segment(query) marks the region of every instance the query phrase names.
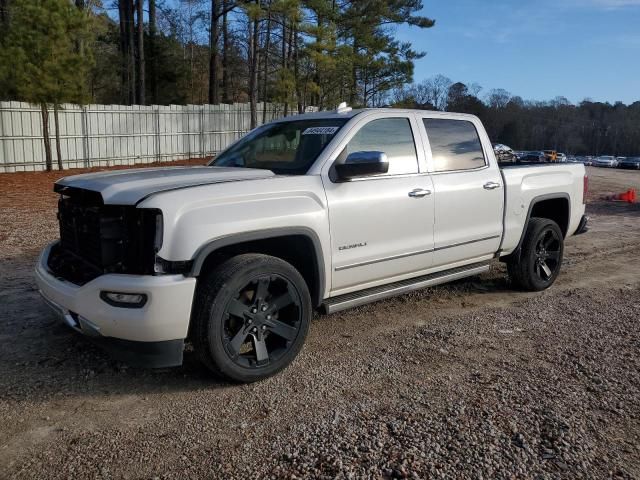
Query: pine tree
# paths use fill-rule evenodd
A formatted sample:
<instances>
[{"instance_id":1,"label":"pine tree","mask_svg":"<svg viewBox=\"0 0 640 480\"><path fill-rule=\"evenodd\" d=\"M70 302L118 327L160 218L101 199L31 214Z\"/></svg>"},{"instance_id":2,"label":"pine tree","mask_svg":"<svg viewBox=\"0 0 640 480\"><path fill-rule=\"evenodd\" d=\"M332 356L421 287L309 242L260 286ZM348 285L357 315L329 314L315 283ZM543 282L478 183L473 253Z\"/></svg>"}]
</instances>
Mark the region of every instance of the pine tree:
<instances>
[{"instance_id":1,"label":"pine tree","mask_svg":"<svg viewBox=\"0 0 640 480\"><path fill-rule=\"evenodd\" d=\"M67 0L12 0L10 13L11 22L0 52L0 80L12 89L20 99L40 106L42 115L46 170L52 170L51 144L49 134L49 106L54 105L57 118L57 110L62 103L83 103L86 98L86 80L91 61L87 54L80 52L77 46L87 38L90 30L90 22L86 13ZM58 157L58 168L62 170L62 158ZM60 144L58 135L57 140L58 149ZM56 124L56 134L60 133Z\"/></svg>"}]
</instances>

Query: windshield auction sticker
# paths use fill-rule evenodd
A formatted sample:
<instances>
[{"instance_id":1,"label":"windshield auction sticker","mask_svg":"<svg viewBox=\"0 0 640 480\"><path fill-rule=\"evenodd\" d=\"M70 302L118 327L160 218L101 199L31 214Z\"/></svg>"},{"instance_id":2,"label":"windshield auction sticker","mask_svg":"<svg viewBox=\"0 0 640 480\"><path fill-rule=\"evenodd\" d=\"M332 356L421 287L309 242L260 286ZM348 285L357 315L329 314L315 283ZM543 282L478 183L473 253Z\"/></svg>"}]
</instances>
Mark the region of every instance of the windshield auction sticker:
<instances>
[{"instance_id":1,"label":"windshield auction sticker","mask_svg":"<svg viewBox=\"0 0 640 480\"><path fill-rule=\"evenodd\" d=\"M341 127L326 126L328 127L310 127L303 131L302 135L332 135Z\"/></svg>"}]
</instances>

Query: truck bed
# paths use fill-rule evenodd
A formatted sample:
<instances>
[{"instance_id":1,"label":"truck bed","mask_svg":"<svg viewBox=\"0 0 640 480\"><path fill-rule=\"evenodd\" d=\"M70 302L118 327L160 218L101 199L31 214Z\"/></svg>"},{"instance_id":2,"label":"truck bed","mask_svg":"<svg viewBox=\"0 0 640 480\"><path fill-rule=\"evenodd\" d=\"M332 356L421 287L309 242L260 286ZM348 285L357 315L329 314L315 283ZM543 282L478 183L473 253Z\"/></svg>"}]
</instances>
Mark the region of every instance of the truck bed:
<instances>
[{"instance_id":1,"label":"truck bed","mask_svg":"<svg viewBox=\"0 0 640 480\"><path fill-rule=\"evenodd\" d=\"M528 218L531 214L530 208L536 201L547 198L553 198L566 199L566 206L569 210L569 223L566 229L565 235L572 235L578 227L584 210L577 208L571 209L572 199L582 199L583 195L585 171L584 165L576 163L527 163L519 164L515 163L508 166L500 165L500 169L505 187L504 232L500 254L505 255L510 253L517 247L524 232L523 226L526 226Z\"/></svg>"}]
</instances>

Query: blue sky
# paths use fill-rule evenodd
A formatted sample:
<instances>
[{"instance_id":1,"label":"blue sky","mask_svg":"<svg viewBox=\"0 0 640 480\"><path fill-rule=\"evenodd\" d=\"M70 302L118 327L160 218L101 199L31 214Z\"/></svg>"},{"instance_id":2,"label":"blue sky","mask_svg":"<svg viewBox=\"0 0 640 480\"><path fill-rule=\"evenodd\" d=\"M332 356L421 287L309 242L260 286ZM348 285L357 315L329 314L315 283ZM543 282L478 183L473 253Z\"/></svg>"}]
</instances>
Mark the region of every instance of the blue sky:
<instances>
[{"instance_id":1,"label":"blue sky","mask_svg":"<svg viewBox=\"0 0 640 480\"><path fill-rule=\"evenodd\" d=\"M414 27L401 27L397 33L400 39L411 42L417 50L426 51L427 55L416 63L414 80L418 81L437 74L443 74L455 81L467 83L477 82L484 88L480 95L493 88L503 88L526 99L546 100L563 95L573 102L578 102L587 97L597 101L621 101L628 104L640 99L640 0L424 0L423 15L436 19L436 26L423 31Z\"/></svg>"}]
</instances>

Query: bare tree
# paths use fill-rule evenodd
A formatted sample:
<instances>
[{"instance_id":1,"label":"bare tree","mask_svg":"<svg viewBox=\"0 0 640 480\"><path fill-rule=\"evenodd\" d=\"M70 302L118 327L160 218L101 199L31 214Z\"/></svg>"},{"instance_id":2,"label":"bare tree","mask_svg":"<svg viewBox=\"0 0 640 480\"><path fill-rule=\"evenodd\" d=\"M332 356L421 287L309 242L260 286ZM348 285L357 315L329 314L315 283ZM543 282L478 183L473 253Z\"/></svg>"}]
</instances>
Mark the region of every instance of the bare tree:
<instances>
[{"instance_id":1,"label":"bare tree","mask_svg":"<svg viewBox=\"0 0 640 480\"><path fill-rule=\"evenodd\" d=\"M492 89L488 94L486 98L486 102L490 108L501 109L506 107L509 102L511 98L511 94L505 90L500 88L498 89Z\"/></svg>"},{"instance_id":2,"label":"bare tree","mask_svg":"<svg viewBox=\"0 0 640 480\"><path fill-rule=\"evenodd\" d=\"M156 0L149 0L149 42L150 64L150 86L152 101L155 105L159 102L158 97L158 76L156 43L157 31L157 21Z\"/></svg>"},{"instance_id":3,"label":"bare tree","mask_svg":"<svg viewBox=\"0 0 640 480\"><path fill-rule=\"evenodd\" d=\"M145 94L146 87L145 82L145 67L144 44L144 23L143 12L144 0L136 0L137 30L137 75L138 80L137 89L137 103L143 105L146 103Z\"/></svg>"}]
</instances>

